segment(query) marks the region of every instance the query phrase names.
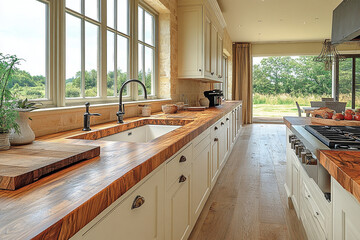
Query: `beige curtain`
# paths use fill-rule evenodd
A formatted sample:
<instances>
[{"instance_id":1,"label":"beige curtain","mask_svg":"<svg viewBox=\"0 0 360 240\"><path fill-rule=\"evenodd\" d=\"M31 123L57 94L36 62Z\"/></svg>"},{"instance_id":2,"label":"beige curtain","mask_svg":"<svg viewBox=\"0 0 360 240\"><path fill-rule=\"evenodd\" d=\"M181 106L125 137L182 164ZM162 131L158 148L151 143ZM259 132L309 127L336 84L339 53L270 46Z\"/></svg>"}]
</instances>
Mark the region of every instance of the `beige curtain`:
<instances>
[{"instance_id":1,"label":"beige curtain","mask_svg":"<svg viewBox=\"0 0 360 240\"><path fill-rule=\"evenodd\" d=\"M232 96L233 100L242 100L243 106L242 111L243 109L243 123L248 124L252 123L252 62L251 43L233 43L233 79Z\"/></svg>"}]
</instances>

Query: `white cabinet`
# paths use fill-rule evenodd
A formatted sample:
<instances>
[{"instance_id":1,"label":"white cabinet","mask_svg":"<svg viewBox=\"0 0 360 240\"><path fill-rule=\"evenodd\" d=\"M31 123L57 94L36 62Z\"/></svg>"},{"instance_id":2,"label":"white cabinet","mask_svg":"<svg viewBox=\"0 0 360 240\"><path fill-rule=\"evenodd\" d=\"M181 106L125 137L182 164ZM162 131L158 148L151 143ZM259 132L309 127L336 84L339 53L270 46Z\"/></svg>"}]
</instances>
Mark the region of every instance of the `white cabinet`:
<instances>
[{"instance_id":1,"label":"white cabinet","mask_svg":"<svg viewBox=\"0 0 360 240\"><path fill-rule=\"evenodd\" d=\"M222 82L222 64L223 42L223 28L219 23L215 14L209 8L206 3L200 1L197 3L191 2L185 3L179 0L178 15L178 41L179 45L178 70L178 77L181 79L197 79L210 82Z\"/></svg>"},{"instance_id":2,"label":"white cabinet","mask_svg":"<svg viewBox=\"0 0 360 240\"><path fill-rule=\"evenodd\" d=\"M104 239L113 240L124 239L129 240L150 239L159 240L164 239L164 193L165 171L164 167L160 167L156 173L151 175L151 176L133 191L124 198L121 198L116 201L76 234L72 239L80 239L93 240Z\"/></svg>"},{"instance_id":3,"label":"white cabinet","mask_svg":"<svg viewBox=\"0 0 360 240\"><path fill-rule=\"evenodd\" d=\"M215 185L217 178L219 174L220 167L219 162L220 164L220 143L219 134L218 134L220 130L220 124L215 124L217 125L213 126L211 137L212 138L211 141L211 189Z\"/></svg>"},{"instance_id":4,"label":"white cabinet","mask_svg":"<svg viewBox=\"0 0 360 240\"><path fill-rule=\"evenodd\" d=\"M300 164L295 154L293 154L291 155L292 161L292 192L291 197L294 207L295 211L296 209L297 216L301 216L299 214L299 209L300 191Z\"/></svg>"},{"instance_id":5,"label":"white cabinet","mask_svg":"<svg viewBox=\"0 0 360 240\"><path fill-rule=\"evenodd\" d=\"M331 184L332 182L333 214L333 239L340 240L360 240L360 205L359 201L342 187L336 180L332 178Z\"/></svg>"},{"instance_id":6,"label":"white cabinet","mask_svg":"<svg viewBox=\"0 0 360 240\"><path fill-rule=\"evenodd\" d=\"M227 131L226 122L224 118L220 120L220 124L219 141L219 166L221 169L224 164L227 156Z\"/></svg>"},{"instance_id":7,"label":"white cabinet","mask_svg":"<svg viewBox=\"0 0 360 240\"><path fill-rule=\"evenodd\" d=\"M210 171L211 158L210 157L210 131L207 131L207 133L205 136L201 136L201 140L198 144L194 146L194 158L191 167L191 213L192 225L194 225L201 212L202 209L209 195L211 190Z\"/></svg>"}]
</instances>

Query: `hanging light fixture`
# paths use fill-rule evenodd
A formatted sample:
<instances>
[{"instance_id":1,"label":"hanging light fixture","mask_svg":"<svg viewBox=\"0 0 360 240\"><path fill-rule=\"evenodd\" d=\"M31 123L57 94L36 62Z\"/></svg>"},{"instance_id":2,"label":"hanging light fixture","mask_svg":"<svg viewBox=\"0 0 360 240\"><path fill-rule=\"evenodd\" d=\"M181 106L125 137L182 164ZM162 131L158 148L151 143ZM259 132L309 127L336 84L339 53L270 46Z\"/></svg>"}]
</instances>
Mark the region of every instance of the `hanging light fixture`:
<instances>
[{"instance_id":1,"label":"hanging light fixture","mask_svg":"<svg viewBox=\"0 0 360 240\"><path fill-rule=\"evenodd\" d=\"M337 50L335 45L332 45L330 39L325 39L324 44L323 42L323 47L320 54L316 58L315 56L314 61L319 62L324 62L326 71L327 70L331 70L332 68L333 61L336 59L339 59L339 61L345 60L345 57L339 54L339 53Z\"/></svg>"}]
</instances>

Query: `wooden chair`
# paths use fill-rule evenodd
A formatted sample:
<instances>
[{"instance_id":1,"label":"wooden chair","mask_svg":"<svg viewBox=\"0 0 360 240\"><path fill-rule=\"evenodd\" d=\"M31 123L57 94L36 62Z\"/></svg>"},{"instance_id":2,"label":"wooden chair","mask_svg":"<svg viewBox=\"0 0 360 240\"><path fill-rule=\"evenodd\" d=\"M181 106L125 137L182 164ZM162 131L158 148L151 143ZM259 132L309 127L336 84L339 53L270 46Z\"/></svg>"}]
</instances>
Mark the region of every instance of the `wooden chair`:
<instances>
[{"instance_id":1,"label":"wooden chair","mask_svg":"<svg viewBox=\"0 0 360 240\"><path fill-rule=\"evenodd\" d=\"M296 100L296 104L298 112L298 116L301 117L301 110L299 105L297 101Z\"/></svg>"},{"instance_id":2,"label":"wooden chair","mask_svg":"<svg viewBox=\"0 0 360 240\"><path fill-rule=\"evenodd\" d=\"M337 113L341 113L346 110L345 109L347 104L347 102L325 102L325 107L327 107L331 109L336 111Z\"/></svg>"},{"instance_id":3,"label":"wooden chair","mask_svg":"<svg viewBox=\"0 0 360 240\"><path fill-rule=\"evenodd\" d=\"M322 101L330 101L334 102L336 100L333 98L322 98Z\"/></svg>"},{"instance_id":4,"label":"wooden chair","mask_svg":"<svg viewBox=\"0 0 360 240\"><path fill-rule=\"evenodd\" d=\"M310 101L311 107L325 107L325 103L327 102L321 101Z\"/></svg>"}]
</instances>

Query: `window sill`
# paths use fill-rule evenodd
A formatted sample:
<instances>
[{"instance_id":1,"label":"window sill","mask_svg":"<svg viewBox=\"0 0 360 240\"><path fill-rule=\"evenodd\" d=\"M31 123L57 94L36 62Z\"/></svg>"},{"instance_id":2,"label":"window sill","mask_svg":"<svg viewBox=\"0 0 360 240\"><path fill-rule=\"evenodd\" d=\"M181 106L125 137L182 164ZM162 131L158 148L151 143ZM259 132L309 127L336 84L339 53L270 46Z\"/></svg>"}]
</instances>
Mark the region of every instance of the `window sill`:
<instances>
[{"instance_id":1,"label":"window sill","mask_svg":"<svg viewBox=\"0 0 360 240\"><path fill-rule=\"evenodd\" d=\"M33 113L41 113L46 112L61 111L67 110L69 111L74 110L78 110L84 108L84 105L76 105L76 106L56 107L51 107L38 109L33 111ZM167 102L172 100L170 99L149 99L151 100L146 100L130 101L124 102L122 103L126 105L124 106L132 106L147 103ZM117 102L113 102L111 103L105 103L93 104L91 105L91 109L107 108L117 106L120 104Z\"/></svg>"}]
</instances>

